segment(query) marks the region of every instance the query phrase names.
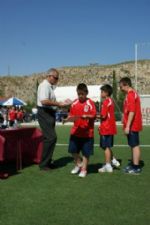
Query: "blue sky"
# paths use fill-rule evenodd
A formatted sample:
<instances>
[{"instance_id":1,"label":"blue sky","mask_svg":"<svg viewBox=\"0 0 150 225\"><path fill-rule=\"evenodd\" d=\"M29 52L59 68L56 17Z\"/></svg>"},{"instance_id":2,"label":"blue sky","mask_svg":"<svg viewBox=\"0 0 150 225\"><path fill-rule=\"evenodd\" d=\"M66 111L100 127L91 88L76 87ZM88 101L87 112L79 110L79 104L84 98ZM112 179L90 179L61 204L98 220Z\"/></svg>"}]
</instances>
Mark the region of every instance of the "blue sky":
<instances>
[{"instance_id":1,"label":"blue sky","mask_svg":"<svg viewBox=\"0 0 150 225\"><path fill-rule=\"evenodd\" d=\"M72 66L87 65L91 63L108 64L113 64L134 59L134 45L138 42L138 58L150 58L150 27L150 0L0 0L0 76L9 74L11 75L28 75L33 73L46 71L52 67ZM147 43L144 45L141 43Z\"/></svg>"}]
</instances>

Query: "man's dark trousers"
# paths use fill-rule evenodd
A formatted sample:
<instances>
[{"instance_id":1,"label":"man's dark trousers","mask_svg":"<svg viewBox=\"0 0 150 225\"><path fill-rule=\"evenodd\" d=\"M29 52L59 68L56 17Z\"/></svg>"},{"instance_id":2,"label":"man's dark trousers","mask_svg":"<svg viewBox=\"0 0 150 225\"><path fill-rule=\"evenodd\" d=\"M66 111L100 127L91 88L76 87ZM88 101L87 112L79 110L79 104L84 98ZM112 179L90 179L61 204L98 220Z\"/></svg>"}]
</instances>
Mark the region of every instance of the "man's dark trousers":
<instances>
[{"instance_id":1,"label":"man's dark trousers","mask_svg":"<svg viewBox=\"0 0 150 225\"><path fill-rule=\"evenodd\" d=\"M55 129L55 112L51 110L46 108L38 107L38 121L42 131L43 135L43 149L41 161L39 165L40 168L48 167L50 164L52 160L52 158L56 143L57 139L57 137Z\"/></svg>"}]
</instances>

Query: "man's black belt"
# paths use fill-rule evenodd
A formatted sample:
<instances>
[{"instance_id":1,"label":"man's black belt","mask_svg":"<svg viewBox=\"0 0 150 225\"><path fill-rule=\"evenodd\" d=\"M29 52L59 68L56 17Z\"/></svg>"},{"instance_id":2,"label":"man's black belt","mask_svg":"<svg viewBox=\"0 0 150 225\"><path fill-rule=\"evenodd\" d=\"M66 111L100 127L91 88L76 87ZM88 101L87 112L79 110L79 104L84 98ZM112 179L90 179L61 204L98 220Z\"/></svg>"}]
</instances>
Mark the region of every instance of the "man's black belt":
<instances>
[{"instance_id":1,"label":"man's black belt","mask_svg":"<svg viewBox=\"0 0 150 225\"><path fill-rule=\"evenodd\" d=\"M57 112L56 111L50 108L41 106L37 106L38 109L42 109L44 111L53 115Z\"/></svg>"}]
</instances>

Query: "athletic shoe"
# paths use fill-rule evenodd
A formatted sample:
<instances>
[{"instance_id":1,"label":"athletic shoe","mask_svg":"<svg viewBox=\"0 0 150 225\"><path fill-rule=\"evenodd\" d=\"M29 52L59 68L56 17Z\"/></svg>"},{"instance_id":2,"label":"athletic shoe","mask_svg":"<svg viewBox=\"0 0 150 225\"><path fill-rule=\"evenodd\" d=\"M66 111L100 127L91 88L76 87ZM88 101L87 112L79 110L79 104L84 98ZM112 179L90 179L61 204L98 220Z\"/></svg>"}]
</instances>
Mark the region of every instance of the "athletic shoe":
<instances>
[{"instance_id":1,"label":"athletic shoe","mask_svg":"<svg viewBox=\"0 0 150 225\"><path fill-rule=\"evenodd\" d=\"M141 172L141 168L138 168L136 169L132 167L130 169L126 170L125 174L126 172L126 174L139 175Z\"/></svg>"},{"instance_id":2,"label":"athletic shoe","mask_svg":"<svg viewBox=\"0 0 150 225\"><path fill-rule=\"evenodd\" d=\"M108 166L104 165L103 167L98 169L98 172L100 173L109 172L107 173L112 173L113 172L113 168L110 166Z\"/></svg>"},{"instance_id":3,"label":"athletic shoe","mask_svg":"<svg viewBox=\"0 0 150 225\"><path fill-rule=\"evenodd\" d=\"M71 171L71 174L76 174L80 171L80 167L76 165Z\"/></svg>"},{"instance_id":4,"label":"athletic shoe","mask_svg":"<svg viewBox=\"0 0 150 225\"><path fill-rule=\"evenodd\" d=\"M80 174L79 172L79 177L83 178L86 177L87 173L87 171L85 170L81 170Z\"/></svg>"},{"instance_id":5,"label":"athletic shoe","mask_svg":"<svg viewBox=\"0 0 150 225\"><path fill-rule=\"evenodd\" d=\"M51 169L57 169L58 167L55 163L51 163L51 165L50 163L48 167Z\"/></svg>"},{"instance_id":6,"label":"athletic shoe","mask_svg":"<svg viewBox=\"0 0 150 225\"><path fill-rule=\"evenodd\" d=\"M123 170L123 172L128 173L128 171L132 169L133 168L131 164L128 164Z\"/></svg>"},{"instance_id":7,"label":"athletic shoe","mask_svg":"<svg viewBox=\"0 0 150 225\"><path fill-rule=\"evenodd\" d=\"M78 166L81 168L83 166L83 162L81 161L82 162L78 163Z\"/></svg>"},{"instance_id":8,"label":"athletic shoe","mask_svg":"<svg viewBox=\"0 0 150 225\"><path fill-rule=\"evenodd\" d=\"M115 161L113 158L112 162L112 166L115 166L113 167L119 168L120 166L120 162L119 161L115 159Z\"/></svg>"}]
</instances>

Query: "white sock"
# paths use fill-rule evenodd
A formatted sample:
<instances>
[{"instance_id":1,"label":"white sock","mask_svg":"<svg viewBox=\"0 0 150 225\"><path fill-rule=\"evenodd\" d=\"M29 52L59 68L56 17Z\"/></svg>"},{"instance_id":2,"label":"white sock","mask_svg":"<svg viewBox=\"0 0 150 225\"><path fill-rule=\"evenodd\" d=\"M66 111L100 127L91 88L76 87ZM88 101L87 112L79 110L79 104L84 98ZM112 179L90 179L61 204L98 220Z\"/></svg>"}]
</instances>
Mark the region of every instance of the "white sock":
<instances>
[{"instance_id":1,"label":"white sock","mask_svg":"<svg viewBox=\"0 0 150 225\"><path fill-rule=\"evenodd\" d=\"M77 164L78 167L82 167L83 163L81 162Z\"/></svg>"},{"instance_id":2,"label":"white sock","mask_svg":"<svg viewBox=\"0 0 150 225\"><path fill-rule=\"evenodd\" d=\"M112 162L115 163L117 162L116 158L113 157Z\"/></svg>"},{"instance_id":3,"label":"white sock","mask_svg":"<svg viewBox=\"0 0 150 225\"><path fill-rule=\"evenodd\" d=\"M112 167L110 163L106 163L106 167Z\"/></svg>"}]
</instances>

